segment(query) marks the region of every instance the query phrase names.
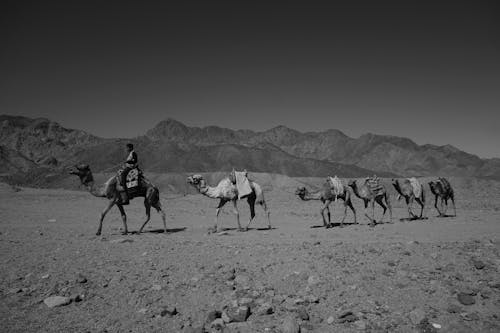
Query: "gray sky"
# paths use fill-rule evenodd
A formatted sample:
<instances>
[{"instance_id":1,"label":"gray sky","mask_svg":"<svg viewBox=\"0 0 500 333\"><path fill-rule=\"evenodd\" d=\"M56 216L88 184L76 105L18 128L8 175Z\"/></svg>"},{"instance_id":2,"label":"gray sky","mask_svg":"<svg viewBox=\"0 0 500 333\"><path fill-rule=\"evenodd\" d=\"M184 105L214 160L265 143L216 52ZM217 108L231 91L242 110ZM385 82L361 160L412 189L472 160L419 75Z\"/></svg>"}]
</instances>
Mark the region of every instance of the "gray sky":
<instances>
[{"instance_id":1,"label":"gray sky","mask_svg":"<svg viewBox=\"0 0 500 333\"><path fill-rule=\"evenodd\" d=\"M204 126L208 125L265 130L280 124L303 131L314 131L337 128L354 137L368 132L409 137L418 143L451 144L482 157L500 157L500 8L493 2L468 1L350 1L336 5L311 1L289 2L286 6L241 2L184 1L180 4L146 5L141 2L50 2L18 2L10 2L0 14L2 52L0 58L0 113L50 118L68 127L83 129L103 137L130 137L142 134L161 120L172 117L189 125Z\"/></svg>"}]
</instances>

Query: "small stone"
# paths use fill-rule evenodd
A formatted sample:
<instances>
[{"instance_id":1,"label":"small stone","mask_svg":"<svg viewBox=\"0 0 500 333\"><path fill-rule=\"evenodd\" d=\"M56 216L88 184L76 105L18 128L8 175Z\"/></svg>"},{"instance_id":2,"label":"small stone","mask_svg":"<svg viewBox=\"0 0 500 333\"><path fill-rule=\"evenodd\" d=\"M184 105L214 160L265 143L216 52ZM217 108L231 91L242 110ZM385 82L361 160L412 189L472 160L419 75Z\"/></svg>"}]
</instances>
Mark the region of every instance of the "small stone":
<instances>
[{"instance_id":1,"label":"small stone","mask_svg":"<svg viewBox=\"0 0 500 333\"><path fill-rule=\"evenodd\" d=\"M221 318L222 313L220 311L214 310L212 311L211 311L207 314L206 323L211 323L216 319Z\"/></svg>"},{"instance_id":2,"label":"small stone","mask_svg":"<svg viewBox=\"0 0 500 333\"><path fill-rule=\"evenodd\" d=\"M158 284L154 284L151 289L155 291L160 291L162 288L162 286Z\"/></svg>"},{"instance_id":3,"label":"small stone","mask_svg":"<svg viewBox=\"0 0 500 333\"><path fill-rule=\"evenodd\" d=\"M441 329L442 327L442 325L436 323L432 323L432 326L437 329Z\"/></svg>"},{"instance_id":4,"label":"small stone","mask_svg":"<svg viewBox=\"0 0 500 333\"><path fill-rule=\"evenodd\" d=\"M462 308L459 306L455 304L450 304L447 309L448 312L451 313L460 313L462 312Z\"/></svg>"},{"instance_id":5,"label":"small stone","mask_svg":"<svg viewBox=\"0 0 500 333\"><path fill-rule=\"evenodd\" d=\"M266 303L261 304L256 310L255 313L258 315L269 315L275 312L271 304L266 302Z\"/></svg>"},{"instance_id":6,"label":"small stone","mask_svg":"<svg viewBox=\"0 0 500 333\"><path fill-rule=\"evenodd\" d=\"M163 317L167 315L172 316L176 315L178 313L176 307L172 306L166 306L168 307L163 307L160 312L160 315Z\"/></svg>"},{"instance_id":7,"label":"small stone","mask_svg":"<svg viewBox=\"0 0 500 333\"><path fill-rule=\"evenodd\" d=\"M247 276L243 275L236 275L234 279L234 281L238 284L243 286L247 286L249 284L250 280Z\"/></svg>"},{"instance_id":8,"label":"small stone","mask_svg":"<svg viewBox=\"0 0 500 333\"><path fill-rule=\"evenodd\" d=\"M77 278L77 282L83 284L88 282L87 278L84 276L80 274L79 274Z\"/></svg>"},{"instance_id":9,"label":"small stone","mask_svg":"<svg viewBox=\"0 0 500 333\"><path fill-rule=\"evenodd\" d=\"M231 318L228 315L226 311L223 311L221 315L221 319L226 323L230 323L231 322Z\"/></svg>"},{"instance_id":10,"label":"small stone","mask_svg":"<svg viewBox=\"0 0 500 333\"><path fill-rule=\"evenodd\" d=\"M77 294L70 297L71 301L75 302L79 302L83 301L83 297L84 299L83 295Z\"/></svg>"},{"instance_id":11,"label":"small stone","mask_svg":"<svg viewBox=\"0 0 500 333\"><path fill-rule=\"evenodd\" d=\"M146 314L148 310L146 309L148 308L142 308L138 310L138 313L142 314Z\"/></svg>"},{"instance_id":12,"label":"small stone","mask_svg":"<svg viewBox=\"0 0 500 333\"><path fill-rule=\"evenodd\" d=\"M465 312L460 314L461 318L466 321L476 321L480 320L480 318L478 314L474 312L475 313L467 313Z\"/></svg>"},{"instance_id":13,"label":"small stone","mask_svg":"<svg viewBox=\"0 0 500 333\"><path fill-rule=\"evenodd\" d=\"M362 320L358 320L354 322L354 326L355 326L357 330L362 331L366 330L367 326L365 322Z\"/></svg>"},{"instance_id":14,"label":"small stone","mask_svg":"<svg viewBox=\"0 0 500 333\"><path fill-rule=\"evenodd\" d=\"M47 297L43 302L50 308L52 308L67 305L71 303L71 299L67 297L59 296L49 296L51 297Z\"/></svg>"},{"instance_id":15,"label":"small stone","mask_svg":"<svg viewBox=\"0 0 500 333\"><path fill-rule=\"evenodd\" d=\"M44 274L46 275L42 275L41 278L42 279L48 279L50 276L50 274Z\"/></svg>"},{"instance_id":16,"label":"small stone","mask_svg":"<svg viewBox=\"0 0 500 333\"><path fill-rule=\"evenodd\" d=\"M410 312L409 317L411 321L414 325L416 325L420 323L424 320L426 316L425 312L421 309L414 309L414 310Z\"/></svg>"},{"instance_id":17,"label":"small stone","mask_svg":"<svg viewBox=\"0 0 500 333\"><path fill-rule=\"evenodd\" d=\"M306 296L305 297L305 301L306 301L310 303L319 303L319 297L318 297L314 295L308 295Z\"/></svg>"},{"instance_id":18,"label":"small stone","mask_svg":"<svg viewBox=\"0 0 500 333\"><path fill-rule=\"evenodd\" d=\"M245 306L238 306L240 307L227 309L227 314L231 321L232 322L243 322L247 320L247 319L250 315L250 311L249 307Z\"/></svg>"},{"instance_id":19,"label":"small stone","mask_svg":"<svg viewBox=\"0 0 500 333\"><path fill-rule=\"evenodd\" d=\"M481 270L486 266L485 263L480 260L476 258L472 258L471 261L473 265L477 270Z\"/></svg>"},{"instance_id":20,"label":"small stone","mask_svg":"<svg viewBox=\"0 0 500 333\"><path fill-rule=\"evenodd\" d=\"M210 324L211 328L213 328L217 330L222 330L224 328L225 324L222 318L217 318Z\"/></svg>"},{"instance_id":21,"label":"small stone","mask_svg":"<svg viewBox=\"0 0 500 333\"><path fill-rule=\"evenodd\" d=\"M475 300L474 297L465 293L459 293L457 296L458 301L462 304L465 305L471 305L475 304Z\"/></svg>"},{"instance_id":22,"label":"small stone","mask_svg":"<svg viewBox=\"0 0 500 333\"><path fill-rule=\"evenodd\" d=\"M339 316L338 323L353 322L358 320L358 318L352 311L349 311L345 312Z\"/></svg>"},{"instance_id":23,"label":"small stone","mask_svg":"<svg viewBox=\"0 0 500 333\"><path fill-rule=\"evenodd\" d=\"M327 320L327 322L329 325L333 324L335 320L333 316L329 316Z\"/></svg>"},{"instance_id":24,"label":"small stone","mask_svg":"<svg viewBox=\"0 0 500 333\"><path fill-rule=\"evenodd\" d=\"M320 281L319 277L315 275L310 275L312 276L309 276L307 281L308 283L308 285L315 285L319 283Z\"/></svg>"},{"instance_id":25,"label":"small stone","mask_svg":"<svg viewBox=\"0 0 500 333\"><path fill-rule=\"evenodd\" d=\"M297 310L297 316L302 320L308 321L309 319L309 315L307 311L304 307L299 307Z\"/></svg>"},{"instance_id":26,"label":"small stone","mask_svg":"<svg viewBox=\"0 0 500 333\"><path fill-rule=\"evenodd\" d=\"M285 318L282 324L282 333L299 333L300 331L300 327L299 325L294 318L290 317L286 317L288 318Z\"/></svg>"}]
</instances>

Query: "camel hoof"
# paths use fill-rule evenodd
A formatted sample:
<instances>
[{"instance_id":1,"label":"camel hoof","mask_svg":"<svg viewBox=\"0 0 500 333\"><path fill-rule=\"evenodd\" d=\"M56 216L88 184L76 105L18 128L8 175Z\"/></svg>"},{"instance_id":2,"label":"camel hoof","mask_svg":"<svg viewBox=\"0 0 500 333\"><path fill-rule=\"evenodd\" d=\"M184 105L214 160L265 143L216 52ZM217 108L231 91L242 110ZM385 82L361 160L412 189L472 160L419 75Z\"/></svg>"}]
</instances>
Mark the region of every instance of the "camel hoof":
<instances>
[{"instance_id":1,"label":"camel hoof","mask_svg":"<svg viewBox=\"0 0 500 333\"><path fill-rule=\"evenodd\" d=\"M100 230L99 232L96 232L96 236L100 236L101 234Z\"/></svg>"}]
</instances>

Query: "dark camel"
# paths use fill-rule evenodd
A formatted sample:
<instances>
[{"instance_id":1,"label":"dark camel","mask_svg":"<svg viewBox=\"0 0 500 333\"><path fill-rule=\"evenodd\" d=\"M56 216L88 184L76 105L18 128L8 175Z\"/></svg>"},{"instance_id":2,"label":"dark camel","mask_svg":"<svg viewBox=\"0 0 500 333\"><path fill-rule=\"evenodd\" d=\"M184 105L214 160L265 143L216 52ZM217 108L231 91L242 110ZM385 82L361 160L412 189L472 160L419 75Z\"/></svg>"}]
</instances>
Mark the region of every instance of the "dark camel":
<instances>
[{"instance_id":1,"label":"dark camel","mask_svg":"<svg viewBox=\"0 0 500 333\"><path fill-rule=\"evenodd\" d=\"M383 214L381 218L381 223L386 213L388 207L390 216L390 222L392 222L392 209L388 194L384 186L382 186L382 190L376 193L372 192L372 191L368 186L366 180L360 187L354 179L348 182L348 186L352 188L355 195L363 200L365 208L365 215L370 221L371 226L377 225L377 221L375 219L375 201L383 208ZM366 212L369 203L371 204L372 210L372 216L370 217Z\"/></svg>"},{"instance_id":2,"label":"dark camel","mask_svg":"<svg viewBox=\"0 0 500 333\"><path fill-rule=\"evenodd\" d=\"M96 197L105 198L109 200L108 205L101 214L98 229L95 235L100 235L102 230L103 220L106 215L115 204L121 213L124 229L121 234L128 234L127 221L127 217L120 198L120 194L117 188L118 181L117 176L114 176L104 183L101 187L97 188L95 186L93 176L89 166L87 165L76 165L70 170L70 174L78 176L82 185L84 185L89 192ZM165 212L162 209L160 201L158 188L156 187L146 179L142 177L140 187L135 193L131 193L130 199L138 197L144 197L144 203L146 211L146 219L137 233L141 233L143 229L150 219L150 215L151 207L155 208L161 216L163 221L164 232L167 233Z\"/></svg>"},{"instance_id":3,"label":"dark camel","mask_svg":"<svg viewBox=\"0 0 500 333\"><path fill-rule=\"evenodd\" d=\"M454 197L454 192L449 181L445 178L438 178L437 180L429 182L429 186L431 191L435 197L435 207L439 213L439 217L445 217L448 206L448 200L452 201L454 212L454 216L456 216L456 209ZM443 209L442 212L438 206L438 198L440 199L441 209Z\"/></svg>"},{"instance_id":4,"label":"dark camel","mask_svg":"<svg viewBox=\"0 0 500 333\"><path fill-rule=\"evenodd\" d=\"M320 210L320 213L322 217L325 228L329 228L332 227L331 219L330 204L337 199L343 200L344 204L344 214L340 223L340 226L343 227L344 223L347 213L347 206L352 210L354 217L354 224L357 224L356 213L351 200L351 192L346 187L342 193L335 195L329 184L325 184L321 190L317 191L310 192L304 187L298 187L295 193L300 199L305 201L314 200L318 200L322 202L322 206ZM324 213L326 209L328 220L327 224Z\"/></svg>"}]
</instances>

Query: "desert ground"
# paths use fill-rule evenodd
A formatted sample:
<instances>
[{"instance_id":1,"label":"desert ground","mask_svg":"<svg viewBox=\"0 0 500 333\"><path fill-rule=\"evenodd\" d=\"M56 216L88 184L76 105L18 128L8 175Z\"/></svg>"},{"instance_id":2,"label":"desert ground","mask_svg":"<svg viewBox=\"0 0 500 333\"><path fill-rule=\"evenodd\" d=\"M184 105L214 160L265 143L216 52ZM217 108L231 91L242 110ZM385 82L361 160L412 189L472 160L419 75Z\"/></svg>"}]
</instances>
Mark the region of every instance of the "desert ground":
<instances>
[{"instance_id":1,"label":"desert ground","mask_svg":"<svg viewBox=\"0 0 500 333\"><path fill-rule=\"evenodd\" d=\"M348 212L346 227L322 228L318 202L301 202L292 192L297 184L320 185L323 179L293 179L258 176L263 181L274 229L268 230L261 210L257 208L257 218L248 232L237 232L235 219L228 204L221 216L221 221L227 229L222 235L207 235L207 228L212 226L217 201L192 193L176 195L165 191L161 201L167 214L168 234L163 234L160 216L154 212L144 234L120 235L121 217L114 207L105 220L102 236L95 236L99 214L107 202L78 190L18 188L0 184L0 312L2 332L300 332L500 332L500 182L466 178L452 178L457 200L457 217L438 218L427 186L426 220L399 221L408 215L403 202L396 202L394 190L390 188L394 211L393 222L370 227L363 216L362 201L353 197L360 225L352 225L353 216ZM135 199L127 209L129 231L138 230L144 218L142 199ZM50 307L43 301L52 296L61 296L63 306ZM343 210L342 203L332 203L334 221L339 222ZM249 214L246 201L239 202L242 223L246 223Z\"/></svg>"}]
</instances>

